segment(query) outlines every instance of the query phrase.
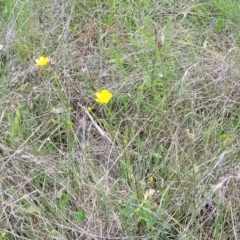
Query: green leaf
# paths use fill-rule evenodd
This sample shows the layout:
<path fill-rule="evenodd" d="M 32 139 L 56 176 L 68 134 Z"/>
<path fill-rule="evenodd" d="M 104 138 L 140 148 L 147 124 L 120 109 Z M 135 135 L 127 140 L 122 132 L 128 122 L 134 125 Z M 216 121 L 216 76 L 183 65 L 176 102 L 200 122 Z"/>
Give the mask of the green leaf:
<path fill-rule="evenodd" d="M 124 65 L 120 56 L 117 51 L 115 51 L 113 52 L 113 56 L 115 60 L 115 61 L 122 72 L 122 74 L 126 76 L 127 75 L 127 71 L 125 69 Z"/>
<path fill-rule="evenodd" d="M 24 53 L 24 49 L 23 51 L 22 47 L 18 46 L 20 45 L 15 45 L 14 47 L 16 51 L 19 55 L 21 59 L 25 59 L 26 57 Z"/>
<path fill-rule="evenodd" d="M 85 219 L 85 213 L 83 209 L 81 208 L 79 208 L 76 214 L 76 218 L 81 222 L 83 222 Z"/>
<path fill-rule="evenodd" d="M 215 32 L 217 35 L 220 31 L 222 27 L 224 22 L 222 18 L 221 18 L 219 19 L 218 20 L 215 28 Z"/>
<path fill-rule="evenodd" d="M 209 12 L 206 10 L 207 9 L 202 6 L 198 6 L 198 10 L 199 8 L 200 10 L 203 14 L 207 14 Z"/>
<path fill-rule="evenodd" d="M 17 109 L 16 114 L 14 118 L 12 132 L 13 130 L 13 134 L 17 134 L 20 128 L 20 124 L 21 120 L 20 111 L 18 110 Z"/>
<path fill-rule="evenodd" d="M 39 213 L 39 211 L 37 207 L 31 206 L 27 208 L 27 212 L 30 213 Z"/>
<path fill-rule="evenodd" d="M 59 209 L 62 213 L 62 214 L 66 216 L 67 212 L 67 208 L 66 210 L 68 204 L 71 199 L 72 195 L 79 189 L 77 188 L 76 188 L 71 191 L 71 192 L 67 194 L 63 193 L 64 189 L 61 189 L 57 194 L 57 204 Z"/>

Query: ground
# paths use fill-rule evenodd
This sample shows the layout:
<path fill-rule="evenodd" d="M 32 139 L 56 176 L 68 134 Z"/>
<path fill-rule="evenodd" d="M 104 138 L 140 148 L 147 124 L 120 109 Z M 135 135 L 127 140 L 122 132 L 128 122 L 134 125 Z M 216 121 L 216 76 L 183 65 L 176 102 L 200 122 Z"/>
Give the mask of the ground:
<path fill-rule="evenodd" d="M 44 240 L 103 239 L 150 239 L 157 240 L 180 239 L 185 240 L 202 239 L 240 239 L 240 151 L 239 147 L 240 127 L 240 17 L 240 2 L 236 0 L 184 0 L 180 1 L 128 0 L 110 0 L 76 1 L 44 0 L 34 1 L 6 0 L 0 2 L 0 125 L 1 129 L 0 142 L 0 239 L 40 239 Z"/>

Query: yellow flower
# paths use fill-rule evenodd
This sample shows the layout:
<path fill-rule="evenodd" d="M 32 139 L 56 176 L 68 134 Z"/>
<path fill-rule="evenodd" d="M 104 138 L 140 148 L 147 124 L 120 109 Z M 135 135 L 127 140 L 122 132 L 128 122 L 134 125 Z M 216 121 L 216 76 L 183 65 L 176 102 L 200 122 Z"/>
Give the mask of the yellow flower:
<path fill-rule="evenodd" d="M 58 81 L 60 80 L 60 77 L 59 76 L 55 76 L 55 80 Z"/>
<path fill-rule="evenodd" d="M 55 119 L 51 119 L 51 121 L 54 125 L 57 121 Z"/>
<path fill-rule="evenodd" d="M 50 60 L 48 59 L 50 58 L 46 57 L 40 56 L 42 57 L 37 58 L 35 61 L 38 66 L 42 67 L 48 64 Z"/>
<path fill-rule="evenodd" d="M 52 230 L 51 233 L 54 237 L 56 234 L 57 234 L 55 230 Z"/>
<path fill-rule="evenodd" d="M 92 111 L 92 107 L 88 107 L 87 109 L 89 113 L 90 112 Z"/>
<path fill-rule="evenodd" d="M 154 182 L 154 180 L 155 180 L 153 176 L 149 176 L 148 180 L 150 181 L 148 182 Z"/>
<path fill-rule="evenodd" d="M 107 104 L 110 100 L 112 97 L 113 96 L 111 92 L 110 92 L 106 89 L 101 90 L 100 92 L 96 92 L 95 94 L 97 98 L 96 97 L 96 102 L 103 103 L 103 104 Z"/>
<path fill-rule="evenodd" d="M 2 232 L 1 234 L 2 238 L 5 238 L 7 234 L 5 233 L 7 232 Z"/>
<path fill-rule="evenodd" d="M 25 90 L 23 86 L 20 87 L 16 90 L 19 92 L 23 92 Z"/>

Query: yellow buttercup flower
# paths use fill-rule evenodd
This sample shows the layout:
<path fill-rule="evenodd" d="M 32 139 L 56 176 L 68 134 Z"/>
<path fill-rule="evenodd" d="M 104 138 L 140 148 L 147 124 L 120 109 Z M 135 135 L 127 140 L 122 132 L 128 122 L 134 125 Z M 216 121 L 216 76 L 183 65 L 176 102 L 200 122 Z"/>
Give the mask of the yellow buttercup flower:
<path fill-rule="evenodd" d="M 42 57 L 37 58 L 35 61 L 38 66 L 42 67 L 48 64 L 50 60 L 48 59 L 50 58 L 46 57 L 40 56 Z"/>
<path fill-rule="evenodd" d="M 52 230 L 51 233 L 54 237 L 57 233 L 55 230 Z"/>
<path fill-rule="evenodd" d="M 148 182 L 154 182 L 154 180 L 155 180 L 153 176 L 149 176 L 148 180 L 150 181 Z"/>
<path fill-rule="evenodd" d="M 97 98 L 96 97 L 96 102 L 97 102 L 101 103 L 106 104 L 110 101 L 113 96 L 113 94 L 109 91 L 106 89 L 101 90 L 100 92 L 96 92 L 95 94 Z"/>
<path fill-rule="evenodd" d="M 55 119 L 51 119 L 51 121 L 54 125 L 57 121 Z"/>
<path fill-rule="evenodd" d="M 23 92 L 25 90 L 23 86 L 20 87 L 16 90 L 19 92 Z"/>

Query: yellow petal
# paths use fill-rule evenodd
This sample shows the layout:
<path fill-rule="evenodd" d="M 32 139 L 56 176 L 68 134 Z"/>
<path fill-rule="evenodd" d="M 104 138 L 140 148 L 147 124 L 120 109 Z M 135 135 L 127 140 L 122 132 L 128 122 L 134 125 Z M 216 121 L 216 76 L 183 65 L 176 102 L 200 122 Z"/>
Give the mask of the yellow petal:
<path fill-rule="evenodd" d="M 101 98 L 101 93 L 100 92 L 96 92 L 95 94 L 97 98 Z"/>
<path fill-rule="evenodd" d="M 40 61 L 41 60 L 37 59 L 35 61 L 38 66 L 40 62 Z"/>
<path fill-rule="evenodd" d="M 42 67 L 48 64 L 49 62 L 49 58 L 41 56 L 42 57 L 40 57 L 37 59 L 35 61 L 38 66 Z"/>
<path fill-rule="evenodd" d="M 96 101 L 97 102 L 105 104 L 107 104 L 112 97 L 113 96 L 111 92 L 110 92 L 106 89 L 101 90 L 100 92 L 96 92 L 95 94 L 97 98 L 95 99 Z"/>
<path fill-rule="evenodd" d="M 153 182 L 154 181 L 154 177 L 153 176 L 149 176 L 148 180 L 150 181 L 148 182 Z"/>

